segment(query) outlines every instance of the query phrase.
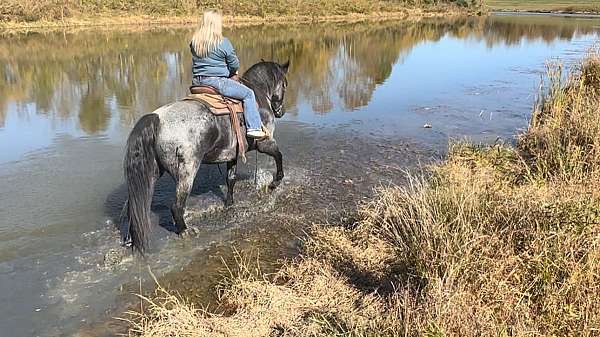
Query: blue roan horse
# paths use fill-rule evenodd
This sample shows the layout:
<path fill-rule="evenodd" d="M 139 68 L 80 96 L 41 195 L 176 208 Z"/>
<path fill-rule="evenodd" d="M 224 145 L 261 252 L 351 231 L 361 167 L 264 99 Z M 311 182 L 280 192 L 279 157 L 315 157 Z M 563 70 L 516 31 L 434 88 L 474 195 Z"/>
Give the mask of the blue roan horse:
<path fill-rule="evenodd" d="M 150 211 L 155 182 L 166 172 L 170 174 L 176 182 L 176 200 L 171 209 L 177 233 L 183 232 L 186 228 L 184 217 L 186 202 L 191 190 L 197 172 L 201 163 L 227 163 L 227 174 L 226 181 L 228 190 L 225 202 L 226 207 L 233 204 L 233 190 L 236 178 L 237 152 L 237 142 L 228 116 L 216 116 L 202 103 L 190 100 L 176 102 L 163 106 L 139 119 L 128 137 L 124 162 L 125 177 L 128 190 L 128 198 L 125 207 L 127 217 L 126 242 L 130 242 L 134 248 L 143 253 L 148 243 L 148 232 L 151 224 Z M 242 77 L 242 82 L 255 92 L 263 124 L 273 135 L 275 118 L 281 118 L 284 113 L 282 106 L 287 83 L 286 79 L 289 63 L 281 64 L 263 61 L 252 66 Z M 246 140 L 248 151 L 257 150 L 274 158 L 277 170 L 269 187 L 273 189 L 277 187 L 284 176 L 282 165 L 282 155 L 274 139 L 269 138 L 262 140 Z M 245 133 L 245 126 L 241 129 Z"/>

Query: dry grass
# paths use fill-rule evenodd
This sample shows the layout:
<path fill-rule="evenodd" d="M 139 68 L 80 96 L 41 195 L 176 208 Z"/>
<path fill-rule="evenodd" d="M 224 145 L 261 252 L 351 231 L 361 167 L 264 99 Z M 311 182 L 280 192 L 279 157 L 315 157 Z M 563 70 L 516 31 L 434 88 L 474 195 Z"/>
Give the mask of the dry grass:
<path fill-rule="evenodd" d="M 529 130 L 520 139 L 521 148 L 528 153 L 537 173 L 543 178 L 557 177 L 561 179 L 589 179 L 590 175 L 596 174 L 600 165 L 600 126 L 598 122 L 600 111 L 600 59 L 596 54 L 592 54 L 582 62 L 577 72 L 565 76 L 561 64 L 549 64 L 547 91 L 541 98 L 533 113 Z"/>
<path fill-rule="evenodd" d="M 359 0 L 281 0 L 269 1 L 261 0 L 257 1 L 247 0 L 212 0 L 206 1 L 184 0 L 10 0 L 3 0 L 0 4 L 0 22 L 12 22 L 63 21 L 74 18 L 95 18 L 99 16 L 119 17 L 124 16 L 141 16 L 148 15 L 156 17 L 197 15 L 201 11 L 208 8 L 220 8 L 226 16 L 257 17 L 269 17 L 290 16 L 313 17 L 384 12 L 401 12 L 407 9 L 416 7 L 434 10 L 440 6 L 451 6 L 476 10 L 483 10 L 482 0 L 436 0 L 432 1 L 410 0 L 385 0 L 381 1 Z"/>
<path fill-rule="evenodd" d="M 116 14 L 101 13 L 93 16 L 87 14 L 77 15 L 63 19 L 42 19 L 34 21 L 0 21 L 0 35 L 16 35 L 26 32 L 46 32 L 56 30 L 72 33 L 82 31 L 145 31 L 153 29 L 159 26 L 171 28 L 187 27 L 198 23 L 198 14 L 156 15 L 124 13 Z M 355 13 L 313 16 L 307 15 L 280 15 L 250 16 L 228 15 L 224 16 L 224 23 L 227 28 L 268 24 L 273 24 L 336 23 L 350 23 L 367 21 L 376 22 L 399 20 L 410 22 L 416 22 L 424 18 L 442 17 L 447 18 L 458 18 L 472 13 L 455 6 L 446 6 L 435 9 L 421 8 L 404 8 L 389 12 Z"/>
<path fill-rule="evenodd" d="M 600 4 L 594 0 L 488 0 L 487 3 L 493 10 L 525 11 L 542 12 L 577 13 L 600 13 Z"/>
<path fill-rule="evenodd" d="M 600 163 L 597 156 L 600 124 L 598 85 L 600 60 L 590 55 L 571 76 L 558 84 L 558 72 L 550 72 L 551 85 L 536 109 L 529 129 L 521 138 L 516 148 L 506 146 L 480 147 L 467 144 L 452 145 L 447 162 L 436 166 L 425 176 L 413 176 L 405 186 L 380 189 L 374 199 L 360 208 L 357 222 L 343 226 L 315 226 L 301 256 L 290 262 L 275 275 L 266 278 L 248 261 L 241 261 L 222 289 L 222 302 L 232 308 L 231 315 L 215 315 L 200 311 L 163 291 L 162 301 L 148 301 L 149 307 L 134 318 L 132 334 L 157 337 L 166 336 L 600 336 L 600 191 L 597 180 Z"/>

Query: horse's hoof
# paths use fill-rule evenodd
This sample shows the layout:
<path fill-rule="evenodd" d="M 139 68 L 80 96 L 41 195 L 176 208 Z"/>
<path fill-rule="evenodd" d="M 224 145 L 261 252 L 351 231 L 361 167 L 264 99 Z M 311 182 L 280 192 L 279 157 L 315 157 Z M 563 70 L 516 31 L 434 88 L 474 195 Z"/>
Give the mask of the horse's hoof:
<path fill-rule="evenodd" d="M 122 238 L 121 245 L 122 247 L 131 248 L 133 246 L 133 242 L 131 236 L 127 235 L 126 237 Z"/>
<path fill-rule="evenodd" d="M 275 180 L 271 182 L 268 187 L 269 187 L 269 190 L 272 191 L 278 187 L 280 185 L 281 181 L 282 180 L 277 180 L 276 182 Z"/>
<path fill-rule="evenodd" d="M 180 238 L 185 239 L 197 237 L 199 235 L 199 231 L 197 227 L 193 226 L 191 227 L 189 227 L 179 235 Z"/>

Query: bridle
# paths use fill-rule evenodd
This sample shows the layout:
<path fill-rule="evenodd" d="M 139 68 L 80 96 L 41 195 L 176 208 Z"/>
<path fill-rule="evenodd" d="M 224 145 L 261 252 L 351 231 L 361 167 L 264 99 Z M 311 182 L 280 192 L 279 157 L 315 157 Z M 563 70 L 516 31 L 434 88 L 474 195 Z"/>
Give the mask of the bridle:
<path fill-rule="evenodd" d="M 269 104 L 270 107 L 273 112 L 277 118 L 281 117 L 278 112 L 275 111 L 273 104 L 276 103 L 279 107 L 280 112 L 283 108 L 283 103 L 284 99 L 283 96 L 275 100 L 270 97 L 268 96 L 270 95 L 265 95 L 265 98 Z M 283 77 L 283 83 L 284 93 L 287 88 L 288 83 L 287 78 L 284 74 Z M 246 85 L 248 84 L 247 80 L 246 80 L 242 77 L 240 77 L 240 82 Z"/>
<path fill-rule="evenodd" d="M 274 113 L 275 113 L 274 106 L 273 108 L 273 103 L 276 103 L 280 110 L 283 108 L 283 104 L 284 98 L 282 94 L 278 99 L 274 100 L 271 98 L 267 97 L 267 101 L 268 100 Z M 287 88 L 287 84 L 288 84 L 286 76 L 284 76 L 283 79 L 283 92 L 284 94 Z"/>
<path fill-rule="evenodd" d="M 279 114 L 283 107 L 283 103 L 284 99 L 282 94 L 282 97 L 274 100 L 272 97 L 273 96 L 269 97 L 269 95 L 265 95 L 265 98 L 269 104 L 270 107 L 273 112 L 277 118 L 283 116 Z M 283 79 L 283 83 L 284 91 L 284 93 L 287 87 L 287 79 L 284 75 Z M 279 108 L 277 113 L 274 107 L 273 103 L 276 103 Z"/>

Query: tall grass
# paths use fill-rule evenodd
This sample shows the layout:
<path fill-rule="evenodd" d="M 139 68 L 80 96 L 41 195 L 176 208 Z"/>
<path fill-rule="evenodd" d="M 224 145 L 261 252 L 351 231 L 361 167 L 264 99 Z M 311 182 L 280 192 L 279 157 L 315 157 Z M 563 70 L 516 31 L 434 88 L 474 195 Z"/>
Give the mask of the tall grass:
<path fill-rule="evenodd" d="M 191 316 L 186 310 L 183 317 L 195 320 L 158 331 L 154 327 L 179 319 L 180 305 L 168 306 L 150 302 L 150 310 L 137 319 L 136 331 L 143 336 L 194 336 L 199 330 L 205 336 L 600 336 L 600 191 L 597 178 L 600 162 L 597 155 L 600 123 L 598 85 L 600 59 L 591 55 L 566 77 L 553 66 L 550 72 L 550 84 L 534 112 L 529 129 L 520 137 L 517 147 L 499 145 L 484 147 L 464 143 L 452 145 L 447 162 L 433 167 L 427 175 L 412 176 L 404 186 L 379 189 L 374 198 L 359 209 L 357 223 L 335 226 L 315 226 L 301 256 L 287 264 L 278 274 L 270 278 L 258 276 L 244 263 L 239 264 L 240 272 L 232 274 L 222 293 L 222 301 L 235 309 L 229 317 L 196 312 Z M 153 313 L 166 311 L 169 315 Z"/>
<path fill-rule="evenodd" d="M 8 21 L 25 22 L 43 20 L 62 20 L 66 18 L 89 15 L 94 16 L 101 14 L 117 16 L 122 15 L 153 15 L 157 16 L 172 15 L 196 15 L 202 10 L 209 8 L 220 8 L 224 14 L 234 16 L 276 16 L 280 15 L 297 16 L 315 16 L 340 15 L 358 13 L 388 12 L 401 11 L 411 7 L 420 7 L 433 8 L 444 5 L 450 5 L 466 8 L 483 9 L 483 0 L 384 0 L 380 1 L 360 0 L 275 0 L 271 1 L 259 0 L 209 0 L 205 1 L 191 0 L 3 0 L 0 4 L 0 21 Z"/>
<path fill-rule="evenodd" d="M 520 147 L 529 155 L 534 164 L 534 168 L 544 179 L 555 175 L 562 179 L 578 177 L 586 180 L 590 174 L 597 173 L 600 166 L 600 125 L 597 117 L 600 112 L 600 61 L 599 56 L 593 54 L 580 64 L 579 69 L 574 73 L 565 76 L 563 68 L 560 64 L 551 64 L 548 71 L 547 92 L 543 94 L 532 115 L 529 131 L 520 138 Z"/>

